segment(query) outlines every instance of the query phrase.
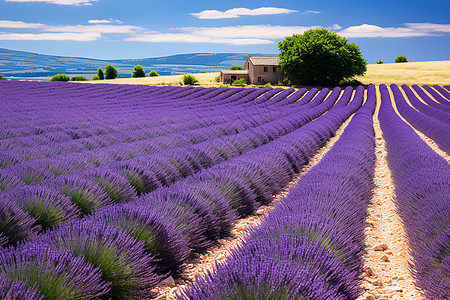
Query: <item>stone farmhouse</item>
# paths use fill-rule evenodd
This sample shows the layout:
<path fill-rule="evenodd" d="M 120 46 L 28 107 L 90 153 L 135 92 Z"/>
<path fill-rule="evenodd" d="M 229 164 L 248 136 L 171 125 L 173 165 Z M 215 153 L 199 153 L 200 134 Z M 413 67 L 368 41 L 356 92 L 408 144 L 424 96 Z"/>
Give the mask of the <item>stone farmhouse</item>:
<path fill-rule="evenodd" d="M 252 56 L 249 54 L 243 67 L 243 70 L 222 70 L 220 73 L 220 77 L 219 81 L 224 84 L 230 84 L 234 81 L 243 78 L 245 78 L 248 84 L 260 84 L 267 83 L 276 84 L 284 79 L 284 75 L 279 65 L 278 66 L 279 56 Z"/>

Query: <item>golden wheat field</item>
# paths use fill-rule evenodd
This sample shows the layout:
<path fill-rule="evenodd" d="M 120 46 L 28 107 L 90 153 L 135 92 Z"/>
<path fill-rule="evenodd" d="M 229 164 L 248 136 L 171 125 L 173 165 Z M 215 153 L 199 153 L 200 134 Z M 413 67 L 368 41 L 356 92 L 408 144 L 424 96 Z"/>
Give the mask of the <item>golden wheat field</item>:
<path fill-rule="evenodd" d="M 450 61 L 432 61 L 428 62 L 414 62 L 402 63 L 376 64 L 368 64 L 367 69 L 366 76 L 362 76 L 355 78 L 364 84 L 373 84 L 378 85 L 383 83 L 388 84 L 414 84 L 441 85 L 450 84 Z M 133 84 L 144 85 L 182 85 L 182 81 L 183 75 L 171 75 L 165 76 L 138 78 L 121 78 L 112 80 L 98 81 L 88 81 L 92 83 Z M 215 81 L 215 77 L 220 76 L 217 71 L 212 73 L 203 73 L 193 74 L 199 81 L 196 85 L 205 86 L 221 86 Z"/>

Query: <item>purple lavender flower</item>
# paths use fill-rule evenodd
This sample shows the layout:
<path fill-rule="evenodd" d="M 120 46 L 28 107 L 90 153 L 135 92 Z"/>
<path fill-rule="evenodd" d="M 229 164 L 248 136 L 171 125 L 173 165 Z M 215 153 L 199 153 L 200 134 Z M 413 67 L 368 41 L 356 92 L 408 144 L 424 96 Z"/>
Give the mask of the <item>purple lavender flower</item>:
<path fill-rule="evenodd" d="M 2 235 L 1 237 L 3 245 L 14 245 L 18 242 L 23 240 L 27 238 L 34 238 L 38 233 L 41 229 L 41 226 L 37 224 L 37 221 L 27 213 L 22 210 L 15 202 L 13 202 L 6 198 L 0 197 L 0 231 Z"/>
<path fill-rule="evenodd" d="M 151 171 L 143 168 L 137 164 L 131 161 L 127 161 L 111 165 L 110 168 L 117 171 L 128 179 L 133 187 L 136 189 L 138 195 L 149 192 L 162 186 L 156 177 L 156 175 Z"/>
<path fill-rule="evenodd" d="M 69 249 L 73 251 L 73 255 L 81 257 L 100 269 L 102 279 L 107 282 L 111 282 L 111 289 L 105 296 L 117 299 L 148 296 L 149 290 L 152 288 L 160 281 L 161 277 L 155 273 L 154 258 L 150 255 L 145 253 L 144 246 L 144 242 L 139 242 L 121 229 L 114 226 L 95 221 L 77 221 L 61 226 L 57 229 L 39 237 L 35 242 L 50 245 L 55 249 Z"/>
<path fill-rule="evenodd" d="M 338 293 L 337 289 L 329 289 L 324 282 L 324 277 L 310 272 L 302 268 L 298 268 L 292 264 L 281 261 L 265 257 L 247 257 L 237 260 L 231 260 L 225 265 L 221 265 L 215 274 L 208 273 L 206 278 L 197 278 L 196 282 L 187 290 L 182 291 L 182 295 L 179 295 L 179 299 L 272 299 L 291 299 L 296 300 L 309 299 L 326 300 L 330 299 L 341 300 L 348 299 Z"/>
<path fill-rule="evenodd" d="M 32 300 L 42 300 L 43 296 L 37 291 L 36 286 L 30 287 L 24 282 L 11 280 L 4 276 L 5 275 L 0 274 L 0 299 L 11 300 L 19 300 L 23 299 Z"/>
<path fill-rule="evenodd" d="M 71 175 L 69 176 L 61 176 L 55 179 L 42 182 L 40 186 L 45 186 L 57 191 L 61 194 L 69 197 L 74 204 L 77 205 L 83 214 L 89 214 L 94 212 L 105 206 L 112 204 L 113 202 L 105 191 L 97 184 L 93 182 L 75 175 Z"/>
<path fill-rule="evenodd" d="M 36 287 L 40 294 L 47 299 L 73 298 L 94 299 L 106 294 L 109 288 L 109 283 L 104 282 L 101 278 L 101 273 L 99 268 L 94 268 L 91 264 L 84 261 L 83 257 L 74 257 L 71 251 L 66 249 L 56 250 L 46 245 L 30 243 L 22 245 L 16 249 L 10 249 L 0 253 L 0 276 L 4 276 L 15 281 L 23 281 L 31 288 Z"/>
<path fill-rule="evenodd" d="M 174 201 L 167 201 L 163 191 L 158 190 L 152 193 L 147 194 L 129 203 L 129 205 L 134 205 L 139 209 L 141 208 L 156 211 L 160 214 L 161 218 L 165 219 L 173 225 L 177 231 L 181 232 L 188 239 L 190 248 L 196 251 L 202 252 L 212 244 L 212 241 L 207 239 L 205 233 L 208 229 L 209 224 L 204 222 L 200 215 L 192 208 L 181 202 L 178 204 Z"/>
<path fill-rule="evenodd" d="M 117 203 L 130 201 L 136 197 L 136 191 L 125 177 L 111 170 L 105 169 L 95 169 L 91 170 L 86 170 L 82 176 L 97 183 L 108 195 L 113 201 Z"/>
<path fill-rule="evenodd" d="M 9 191 L 1 196 L 10 201 L 15 202 L 24 211 L 35 218 L 37 224 L 41 225 L 42 229 L 45 230 L 59 224 L 67 223 L 80 217 L 80 211 L 71 201 L 68 197 L 66 197 L 51 189 L 38 186 L 31 186 Z"/>
<path fill-rule="evenodd" d="M 105 224 L 109 224 L 121 228 L 139 241 L 144 241 L 144 247 L 146 252 L 154 256 L 158 273 L 163 274 L 170 272 L 171 276 L 179 275 L 183 268 L 183 262 L 191 252 L 188 246 L 188 241 L 187 237 L 183 235 L 181 231 L 176 229 L 174 225 L 161 216 L 160 212 L 141 206 L 126 204 L 108 207 L 99 211 L 89 219 L 96 220 Z"/>
<path fill-rule="evenodd" d="M 3 191 L 14 188 L 25 186 L 24 182 L 22 181 L 17 177 L 13 175 L 9 172 L 0 170 L 0 192 Z"/>

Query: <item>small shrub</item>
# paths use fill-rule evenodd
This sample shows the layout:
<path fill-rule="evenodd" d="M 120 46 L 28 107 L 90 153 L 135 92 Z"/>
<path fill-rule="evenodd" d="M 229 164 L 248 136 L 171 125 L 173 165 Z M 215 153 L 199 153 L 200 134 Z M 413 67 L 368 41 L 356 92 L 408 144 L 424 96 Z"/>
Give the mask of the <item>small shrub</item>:
<path fill-rule="evenodd" d="M 247 85 L 247 82 L 245 78 L 240 78 L 240 79 L 233 81 L 232 85 Z"/>
<path fill-rule="evenodd" d="M 105 68 L 105 79 L 115 79 L 117 76 L 118 75 L 118 71 L 115 67 L 111 65 L 107 65 Z"/>
<path fill-rule="evenodd" d="M 88 79 L 86 77 L 82 76 L 74 76 L 69 80 L 72 81 L 87 81 Z"/>
<path fill-rule="evenodd" d="M 243 67 L 239 66 L 232 66 L 231 65 L 230 70 L 243 70 Z"/>
<path fill-rule="evenodd" d="M 52 76 L 51 81 L 69 81 L 70 79 L 70 77 L 68 75 L 64 74 L 59 74 Z"/>
<path fill-rule="evenodd" d="M 184 74 L 183 79 L 184 86 L 185 85 L 193 85 L 199 81 L 193 76 L 188 74 Z"/>
<path fill-rule="evenodd" d="M 199 71 L 199 73 L 207 73 L 207 71 Z"/>
<path fill-rule="evenodd" d="M 153 70 L 149 72 L 149 77 L 156 77 L 160 75 L 156 72 L 158 71 Z"/>
<path fill-rule="evenodd" d="M 219 82 L 220 80 L 220 76 L 216 76 L 214 79 L 215 82 Z"/>
<path fill-rule="evenodd" d="M 349 80 L 344 80 L 339 83 L 339 85 L 344 87 L 348 86 L 357 87 L 364 84 L 358 80 L 356 79 L 347 79 Z"/>
<path fill-rule="evenodd" d="M 100 80 L 100 79 L 98 75 L 94 75 L 91 80 L 94 80 L 92 81 L 96 80 Z"/>
<path fill-rule="evenodd" d="M 134 72 L 133 70 L 131 77 L 132 75 L 132 78 L 140 78 L 145 77 L 145 72 L 142 66 L 140 65 L 136 65 L 134 68 Z"/>
<path fill-rule="evenodd" d="M 99 68 L 97 72 L 97 76 L 99 77 L 99 80 L 104 80 L 105 78 L 104 79 L 104 74 L 102 68 Z"/>
<path fill-rule="evenodd" d="M 383 60 L 377 60 L 376 63 L 379 64 L 383 64 L 384 63 Z"/>
<path fill-rule="evenodd" d="M 404 56 L 399 56 L 395 59 L 395 63 L 404 63 L 408 62 L 406 57 Z"/>
<path fill-rule="evenodd" d="M 7 80 L 5 79 L 7 78 L 2 75 L 0 75 L 0 80 Z"/>
<path fill-rule="evenodd" d="M 255 85 L 259 88 L 270 87 L 272 87 L 271 83 L 263 83 Z"/>
<path fill-rule="evenodd" d="M 290 86 L 291 84 L 290 80 L 288 78 L 284 78 L 281 82 L 280 80 L 277 85 L 282 86 Z"/>

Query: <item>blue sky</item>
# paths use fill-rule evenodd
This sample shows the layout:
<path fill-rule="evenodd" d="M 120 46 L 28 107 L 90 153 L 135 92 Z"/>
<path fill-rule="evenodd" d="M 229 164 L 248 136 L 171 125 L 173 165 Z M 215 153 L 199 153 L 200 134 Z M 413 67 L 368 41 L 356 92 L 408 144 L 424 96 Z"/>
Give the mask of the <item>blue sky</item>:
<path fill-rule="evenodd" d="M 191 1 L 169 0 L 165 1 L 143 0 L 0 0 L 0 47 L 10 49 L 65 56 L 74 56 L 104 59 L 153 57 L 184 53 L 209 52 L 278 53 L 277 43 L 287 36 L 317 27 L 324 27 L 346 37 L 360 46 L 369 64 L 381 59 L 392 63 L 397 55 L 404 55 L 411 61 L 450 60 L 450 0 L 408 1 L 365 0 L 353 1 L 296 1 L 290 0 L 268 1 L 211 1 L 199 0 Z"/>

